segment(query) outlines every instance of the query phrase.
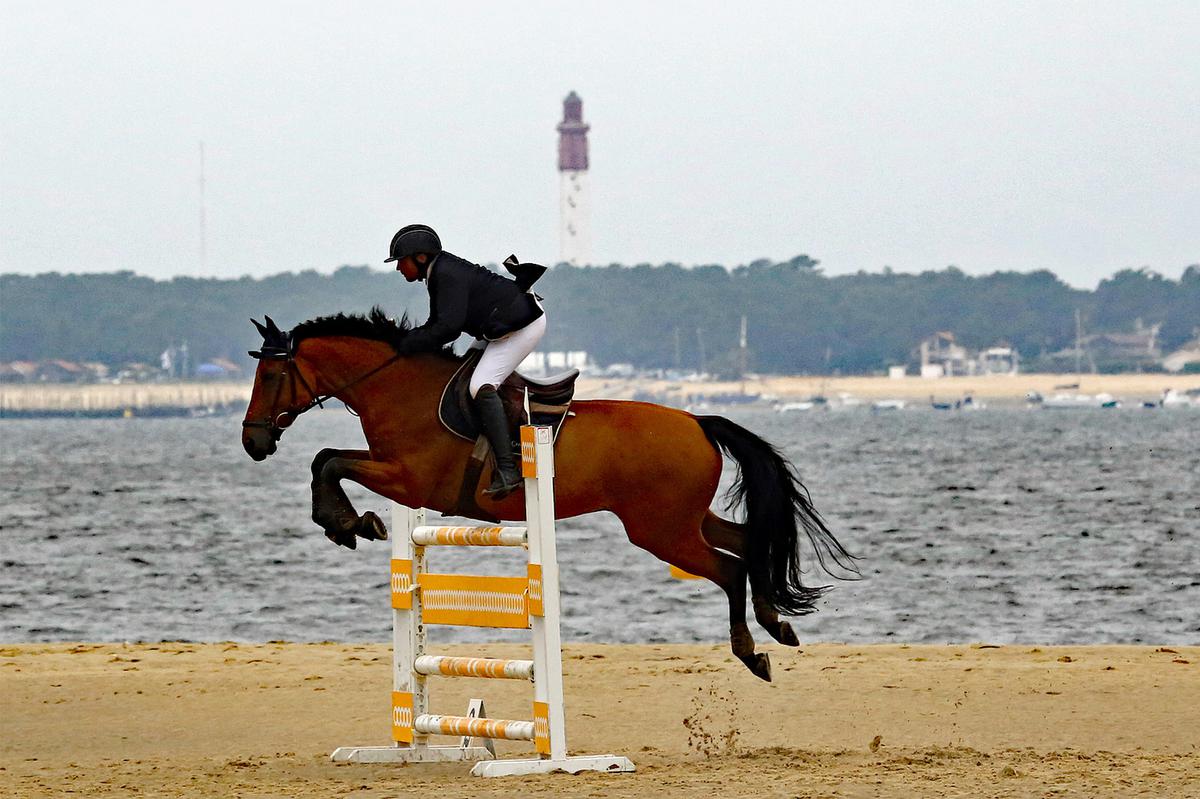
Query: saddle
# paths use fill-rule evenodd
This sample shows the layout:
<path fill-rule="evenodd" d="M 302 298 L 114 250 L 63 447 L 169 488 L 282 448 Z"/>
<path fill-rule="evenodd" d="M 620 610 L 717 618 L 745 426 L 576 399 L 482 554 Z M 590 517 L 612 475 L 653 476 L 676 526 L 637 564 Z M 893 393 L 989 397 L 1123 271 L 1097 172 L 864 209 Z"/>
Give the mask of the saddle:
<path fill-rule="evenodd" d="M 478 506 L 476 496 L 484 465 L 490 458 L 491 449 L 482 433 L 469 392 L 470 378 L 483 353 L 483 349 L 472 349 L 444 388 L 439 405 L 439 420 L 448 431 L 461 438 L 476 443 L 465 469 L 457 506 L 451 514 L 493 522 L 499 520 Z M 519 427 L 524 424 L 550 426 L 555 443 L 569 413 L 579 369 L 572 370 L 544 379 L 536 379 L 513 372 L 498 389 L 510 424 L 509 438 L 515 450 L 519 451 Z"/>

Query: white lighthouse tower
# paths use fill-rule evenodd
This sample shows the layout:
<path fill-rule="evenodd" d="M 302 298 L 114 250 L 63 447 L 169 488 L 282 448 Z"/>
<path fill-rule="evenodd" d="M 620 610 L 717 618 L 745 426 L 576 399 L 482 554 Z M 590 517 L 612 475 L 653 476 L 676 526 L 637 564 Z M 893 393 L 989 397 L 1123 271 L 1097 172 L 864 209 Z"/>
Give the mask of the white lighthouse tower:
<path fill-rule="evenodd" d="M 586 265 L 591 263 L 590 191 L 589 186 L 587 133 L 590 127 L 582 122 L 582 99 L 573 91 L 563 100 L 563 119 L 557 127 L 559 134 L 560 208 L 560 261 L 575 265 Z"/>

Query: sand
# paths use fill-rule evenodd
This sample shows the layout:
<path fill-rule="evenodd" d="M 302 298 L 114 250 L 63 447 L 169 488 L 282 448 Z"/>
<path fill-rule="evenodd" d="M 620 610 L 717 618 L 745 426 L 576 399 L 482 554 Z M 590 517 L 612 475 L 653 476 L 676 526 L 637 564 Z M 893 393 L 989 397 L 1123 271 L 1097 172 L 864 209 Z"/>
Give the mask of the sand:
<path fill-rule="evenodd" d="M 718 645 L 568 645 L 565 650 L 569 744 L 574 752 L 626 754 L 638 765 L 637 774 L 522 777 L 485 780 L 470 777 L 464 764 L 425 766 L 332 764 L 327 757 L 336 746 L 387 743 L 390 651 L 380 644 L 162 644 L 0 645 L 0 796 L 324 797 L 335 796 L 873 797 L 884 796 L 1061 797 L 1200 796 L 1200 647 L 814 645 L 799 652 L 771 646 L 776 682 L 757 682 Z M 486 697 L 490 716 L 528 719 L 528 684 L 442 679 L 433 685 L 433 710 L 459 714 L 472 694 Z M 484 647 L 489 655 L 519 656 L 512 644 Z M 501 744 L 501 754 L 524 754 L 524 745 Z M 480 647 L 455 646 L 445 651 L 479 653 Z"/>
<path fill-rule="evenodd" d="M 912 402 L 927 402 L 932 396 L 941 401 L 954 401 L 970 393 L 976 400 L 1007 405 L 1022 405 L 1029 391 L 1037 391 L 1047 398 L 1059 393 L 1109 394 L 1128 403 L 1159 400 L 1165 388 L 1172 388 L 1181 393 L 1190 389 L 1200 389 L 1200 375 L 1135 374 L 1107 375 L 1020 374 L 928 379 L 913 376 L 897 379 L 882 377 L 834 377 L 760 376 L 737 382 L 705 382 L 650 380 L 581 379 L 578 392 L 581 397 L 630 398 L 636 390 L 681 401 L 680 397 L 744 392 L 772 396 L 782 400 L 801 400 L 818 394 L 834 400 L 844 393 L 863 400 L 902 399 Z M 1055 388 L 1078 383 L 1078 389 Z"/>

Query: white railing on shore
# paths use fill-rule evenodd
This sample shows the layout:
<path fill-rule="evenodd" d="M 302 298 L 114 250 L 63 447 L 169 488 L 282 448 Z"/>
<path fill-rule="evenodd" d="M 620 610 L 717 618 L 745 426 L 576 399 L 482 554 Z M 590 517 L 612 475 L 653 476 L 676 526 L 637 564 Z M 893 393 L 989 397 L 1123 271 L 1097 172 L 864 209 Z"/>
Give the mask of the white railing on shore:
<path fill-rule="evenodd" d="M 96 412 L 154 408 L 203 408 L 249 402 L 252 383 L 223 381 L 149 384 L 128 383 L 124 384 L 0 384 L 0 410 L 15 413 L 54 412 Z"/>

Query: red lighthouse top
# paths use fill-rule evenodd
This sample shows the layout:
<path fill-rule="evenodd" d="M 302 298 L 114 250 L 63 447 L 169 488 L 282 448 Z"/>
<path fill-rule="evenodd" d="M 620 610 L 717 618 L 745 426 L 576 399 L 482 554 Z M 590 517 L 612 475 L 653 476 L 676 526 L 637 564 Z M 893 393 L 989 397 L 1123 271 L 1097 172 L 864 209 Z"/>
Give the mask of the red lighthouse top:
<path fill-rule="evenodd" d="M 587 132 L 591 128 L 582 122 L 582 99 L 573 91 L 563 100 L 563 120 L 557 127 L 559 134 L 559 171 L 587 170 L 588 166 Z"/>

